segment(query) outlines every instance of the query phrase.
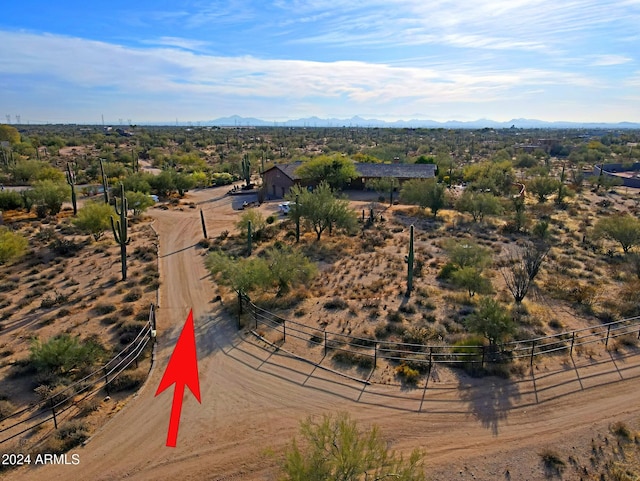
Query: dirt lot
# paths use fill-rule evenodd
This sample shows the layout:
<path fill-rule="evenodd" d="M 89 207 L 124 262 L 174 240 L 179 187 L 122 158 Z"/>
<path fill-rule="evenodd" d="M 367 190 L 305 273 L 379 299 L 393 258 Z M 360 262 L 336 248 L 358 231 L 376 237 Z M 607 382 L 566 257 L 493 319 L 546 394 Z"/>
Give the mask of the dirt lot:
<path fill-rule="evenodd" d="M 218 291 L 208 279 L 202 260 L 200 220 L 197 209 L 153 211 L 159 236 L 161 285 L 156 365 L 141 392 L 92 437 L 86 446 L 72 451 L 80 455 L 80 465 L 28 467 L 9 473 L 11 480 L 121 479 L 144 480 L 275 480 L 282 450 L 296 432 L 299 421 L 309 415 L 346 410 L 365 425 L 377 424 L 393 447 L 404 452 L 420 446 L 425 452 L 430 479 L 535 480 L 555 475 L 541 463 L 540 453 L 548 447 L 567 461 L 561 479 L 592 479 L 614 450 L 621 452 L 610 429 L 612 422 L 622 422 L 638 430 L 640 358 L 637 354 L 587 357 L 574 364 L 540 365 L 521 379 L 510 381 L 491 377 L 480 380 L 449 375 L 448 370 L 437 368 L 425 389 L 402 389 L 395 385 L 363 385 L 267 349 L 249 335 L 238 333 L 232 320 L 213 299 Z M 195 313 L 202 402 L 201 406 L 189 395 L 185 396 L 177 448 L 165 447 L 172 392 L 165 392 L 155 399 L 154 393 L 190 307 Z M 222 189 L 191 193 L 190 200 L 204 209 L 210 238 L 231 227 L 237 216 L 228 197 L 221 197 Z M 277 209 L 274 204 L 261 207 L 266 210 Z"/>

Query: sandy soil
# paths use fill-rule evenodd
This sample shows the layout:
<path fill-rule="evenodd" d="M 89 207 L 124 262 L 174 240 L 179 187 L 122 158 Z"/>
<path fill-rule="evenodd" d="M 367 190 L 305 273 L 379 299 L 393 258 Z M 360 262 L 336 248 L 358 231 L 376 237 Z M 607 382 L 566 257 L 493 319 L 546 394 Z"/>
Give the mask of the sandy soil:
<path fill-rule="evenodd" d="M 612 421 L 623 421 L 637 427 L 640 404 L 637 379 L 640 374 L 640 355 L 630 355 L 545 369 L 535 369 L 521 381 L 453 379 L 435 370 L 425 389 L 404 390 L 394 386 L 375 385 L 367 386 L 271 351 L 252 338 L 237 331 L 234 323 L 212 299 L 216 293 L 202 264 L 202 250 L 195 245 L 202 236 L 198 209 L 153 211 L 160 240 L 161 285 L 156 364 L 145 387 L 84 446 L 71 452 L 80 455 L 80 465 L 28 467 L 7 474 L 11 480 L 232 480 L 276 480 L 282 449 L 297 431 L 299 421 L 309 415 L 346 410 L 364 425 L 377 424 L 396 450 L 408 451 L 417 446 L 425 450 L 430 479 L 525 480 L 546 479 L 538 452 L 549 446 L 587 466 L 592 439 L 607 431 Z M 168 390 L 156 398 L 154 394 L 190 307 L 195 311 L 202 405 L 186 394 L 177 448 L 165 447 L 173 390 Z M 205 213 L 210 237 L 231 227 L 235 216 L 229 198 L 221 197 L 226 188 L 192 193 L 191 198 Z M 578 467 L 566 470 L 563 479 L 579 479 Z"/>

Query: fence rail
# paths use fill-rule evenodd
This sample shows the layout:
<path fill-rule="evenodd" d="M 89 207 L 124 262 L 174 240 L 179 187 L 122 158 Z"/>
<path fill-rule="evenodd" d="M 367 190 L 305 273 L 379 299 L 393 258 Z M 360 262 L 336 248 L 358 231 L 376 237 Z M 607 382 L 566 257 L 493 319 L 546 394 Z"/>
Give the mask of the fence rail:
<path fill-rule="evenodd" d="M 311 346 L 323 346 L 325 357 L 330 351 L 347 353 L 357 360 L 359 356 L 371 359 L 374 367 L 380 358 L 389 361 L 423 363 L 443 363 L 455 365 L 466 365 L 473 364 L 483 366 L 490 362 L 503 362 L 515 359 L 528 359 L 531 364 L 537 356 L 565 352 L 572 356 L 576 348 L 602 342 L 607 348 L 611 340 L 624 337 L 633 337 L 634 342 L 640 339 L 640 316 L 537 338 L 514 341 L 492 346 L 482 345 L 475 346 L 438 344 L 426 345 L 364 338 L 313 328 L 297 322 L 285 319 L 254 304 L 246 295 L 238 294 L 238 328 L 243 314 L 247 314 L 256 330 L 263 326 L 281 333 L 283 342 L 289 339 L 296 339 L 306 342 Z"/>
<path fill-rule="evenodd" d="M 28 406 L 0 419 L 0 445 L 52 420 L 54 425 L 57 430 L 59 417 L 81 402 L 95 395 L 103 389 L 109 394 L 110 385 L 115 381 L 122 372 L 135 363 L 137 368 L 139 358 L 149 343 L 155 342 L 156 322 L 156 313 L 154 304 L 151 304 L 148 319 L 135 338 L 116 355 L 104 365 L 60 391 L 45 399 Z"/>

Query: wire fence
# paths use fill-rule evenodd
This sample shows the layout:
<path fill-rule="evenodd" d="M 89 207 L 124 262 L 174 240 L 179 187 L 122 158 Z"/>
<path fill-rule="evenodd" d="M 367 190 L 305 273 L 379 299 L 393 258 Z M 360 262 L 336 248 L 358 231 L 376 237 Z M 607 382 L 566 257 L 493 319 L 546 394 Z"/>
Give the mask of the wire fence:
<path fill-rule="evenodd" d="M 110 387 L 119 377 L 123 372 L 133 364 L 138 368 L 138 361 L 147 346 L 155 342 L 156 324 L 156 310 L 155 305 L 151 303 L 148 320 L 135 338 L 108 362 L 88 375 L 50 396 L 0 419 L 0 444 L 4 443 L 49 422 L 53 422 L 55 429 L 57 429 L 59 420 L 73 408 L 83 401 L 94 396 L 104 389 L 109 396 Z"/>
<path fill-rule="evenodd" d="M 242 316 L 246 314 L 255 330 L 265 327 L 281 334 L 283 342 L 293 339 L 301 340 L 311 346 L 322 346 L 326 355 L 333 351 L 338 356 L 356 363 L 363 367 L 376 367 L 378 360 L 424 364 L 428 366 L 437 363 L 453 365 L 478 365 L 483 367 L 488 363 L 498 363 L 521 359 L 528 360 L 531 365 L 536 357 L 562 353 L 573 356 L 575 350 L 593 344 L 600 343 L 607 347 L 612 340 L 621 340 L 631 345 L 637 344 L 640 339 L 640 316 L 599 325 L 531 339 L 515 341 L 493 345 L 450 345 L 439 343 L 429 345 L 390 341 L 359 337 L 313 328 L 297 322 L 285 319 L 252 303 L 246 295 L 239 295 L 238 328 Z"/>

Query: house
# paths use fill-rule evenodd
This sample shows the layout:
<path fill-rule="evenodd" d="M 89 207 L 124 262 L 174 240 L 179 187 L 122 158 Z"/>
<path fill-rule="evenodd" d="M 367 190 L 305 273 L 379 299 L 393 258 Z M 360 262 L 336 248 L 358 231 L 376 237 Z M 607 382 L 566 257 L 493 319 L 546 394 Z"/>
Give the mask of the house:
<path fill-rule="evenodd" d="M 367 180 L 389 177 L 397 178 L 400 183 L 413 179 L 426 179 L 436 177 L 436 164 L 391 164 L 369 163 L 354 163 L 358 176 L 350 181 L 348 188 L 353 189 L 364 189 Z M 263 172 L 263 182 L 266 198 L 284 198 L 293 185 L 307 185 L 296 172 L 302 164 L 302 160 L 291 163 L 274 165 Z"/>

